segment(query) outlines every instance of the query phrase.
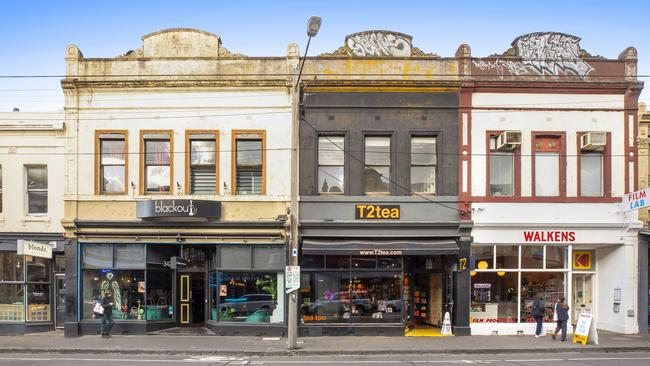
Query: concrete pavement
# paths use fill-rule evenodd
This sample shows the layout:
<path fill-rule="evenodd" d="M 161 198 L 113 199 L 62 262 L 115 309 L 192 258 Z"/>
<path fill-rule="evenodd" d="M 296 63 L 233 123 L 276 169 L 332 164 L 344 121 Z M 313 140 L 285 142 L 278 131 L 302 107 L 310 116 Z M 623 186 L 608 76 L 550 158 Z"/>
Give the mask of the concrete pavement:
<path fill-rule="evenodd" d="M 310 337 L 299 339 L 299 350 L 286 350 L 286 338 L 197 336 L 177 336 L 145 335 L 115 336 L 109 339 L 102 339 L 98 336 L 87 336 L 76 338 L 64 338 L 62 332 L 50 332 L 17 336 L 0 336 L 0 353 L 45 353 L 138 354 L 199 355 L 275 356 L 292 355 L 397 355 L 438 354 L 503 354 L 526 353 L 589 352 L 650 352 L 650 335 L 623 335 L 603 332 L 599 332 L 600 345 L 575 345 L 569 342 L 554 341 L 549 337 L 535 338 L 531 336 L 486 336 L 452 337 Z"/>

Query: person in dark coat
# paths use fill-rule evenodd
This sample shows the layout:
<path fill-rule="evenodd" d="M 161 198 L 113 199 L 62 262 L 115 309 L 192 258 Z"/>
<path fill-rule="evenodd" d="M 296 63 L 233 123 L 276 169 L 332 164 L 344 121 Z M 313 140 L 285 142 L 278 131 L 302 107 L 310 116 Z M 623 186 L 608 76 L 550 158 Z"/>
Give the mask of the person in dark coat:
<path fill-rule="evenodd" d="M 113 312 L 114 301 L 111 290 L 107 290 L 105 293 L 105 296 L 102 300 L 101 304 L 104 309 L 104 311 L 101 317 L 101 334 L 102 338 L 110 338 L 110 331 L 113 325 L 113 317 L 112 310 Z"/>
<path fill-rule="evenodd" d="M 536 322 L 536 326 L 535 337 L 538 338 L 542 336 L 542 326 L 544 317 L 545 309 L 545 302 L 542 296 L 538 296 L 540 297 L 534 301 L 532 305 L 532 309 L 531 314 L 534 318 Z"/>
<path fill-rule="evenodd" d="M 567 328 L 567 324 L 569 316 L 569 305 L 565 302 L 565 298 L 561 297 L 554 305 L 554 310 L 557 315 L 557 326 L 554 331 L 552 335 L 553 340 L 555 340 L 558 333 L 561 329 L 562 334 L 561 335 L 561 341 L 566 341 Z"/>

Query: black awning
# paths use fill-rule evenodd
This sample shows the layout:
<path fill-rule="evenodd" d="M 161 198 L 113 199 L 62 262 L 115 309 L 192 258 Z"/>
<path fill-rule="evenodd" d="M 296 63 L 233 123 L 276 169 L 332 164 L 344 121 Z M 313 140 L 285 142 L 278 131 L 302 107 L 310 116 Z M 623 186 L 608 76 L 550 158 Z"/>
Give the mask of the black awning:
<path fill-rule="evenodd" d="M 302 248 L 302 254 L 320 254 L 363 255 L 434 255 L 457 254 L 460 250 L 455 240 L 345 240 L 325 240 L 303 239 Z"/>

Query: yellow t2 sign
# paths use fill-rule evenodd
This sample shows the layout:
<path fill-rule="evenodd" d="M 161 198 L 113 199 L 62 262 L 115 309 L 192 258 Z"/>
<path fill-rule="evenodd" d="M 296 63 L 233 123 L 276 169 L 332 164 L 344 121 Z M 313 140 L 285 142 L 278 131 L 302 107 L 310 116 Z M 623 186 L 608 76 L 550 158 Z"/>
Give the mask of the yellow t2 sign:
<path fill-rule="evenodd" d="M 355 207 L 355 218 L 362 220 L 368 219 L 373 220 L 395 220 L 400 219 L 400 205 L 387 205 L 365 204 L 357 204 Z"/>

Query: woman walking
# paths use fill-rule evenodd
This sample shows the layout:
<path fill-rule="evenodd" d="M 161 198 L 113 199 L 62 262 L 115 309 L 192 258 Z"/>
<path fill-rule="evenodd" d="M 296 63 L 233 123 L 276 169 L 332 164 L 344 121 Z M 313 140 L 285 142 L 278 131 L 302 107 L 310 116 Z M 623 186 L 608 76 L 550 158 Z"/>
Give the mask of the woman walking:
<path fill-rule="evenodd" d="M 536 322 L 536 326 L 535 337 L 538 338 L 542 336 L 542 328 L 545 311 L 545 302 L 542 296 L 540 294 L 539 298 L 534 301 L 532 305 L 532 309 L 531 314 L 534 318 Z"/>
<path fill-rule="evenodd" d="M 565 297 L 561 297 L 554 305 L 554 310 L 557 315 L 557 326 L 554 331 L 552 335 L 553 340 L 555 340 L 558 333 L 561 329 L 562 334 L 561 335 L 561 341 L 566 341 L 567 327 L 568 316 L 569 306 L 565 301 Z"/>

